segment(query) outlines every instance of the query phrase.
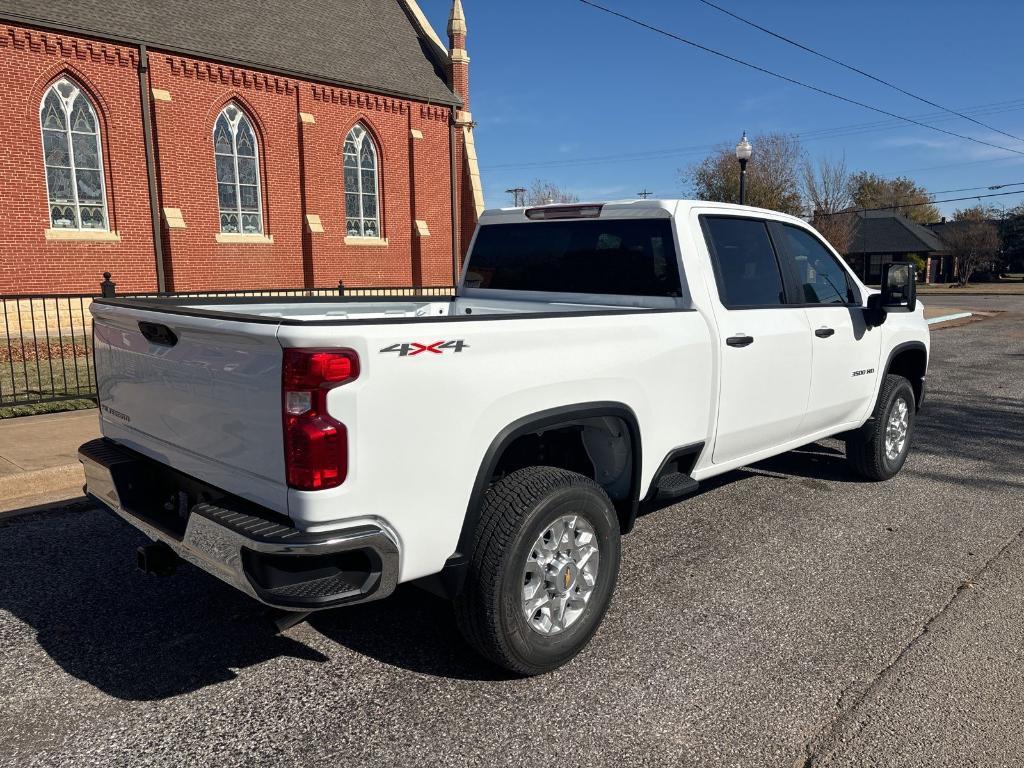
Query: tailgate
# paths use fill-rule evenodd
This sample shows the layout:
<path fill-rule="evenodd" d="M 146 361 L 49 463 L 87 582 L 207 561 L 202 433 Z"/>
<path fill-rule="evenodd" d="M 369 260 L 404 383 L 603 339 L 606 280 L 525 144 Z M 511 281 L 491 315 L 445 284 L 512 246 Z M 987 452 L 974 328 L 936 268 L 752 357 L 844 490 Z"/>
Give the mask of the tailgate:
<path fill-rule="evenodd" d="M 93 303 L 96 370 L 103 435 L 210 484 L 287 514 L 287 495 L 282 438 L 281 391 L 281 349 L 276 337 L 278 324 L 213 319 Z"/>

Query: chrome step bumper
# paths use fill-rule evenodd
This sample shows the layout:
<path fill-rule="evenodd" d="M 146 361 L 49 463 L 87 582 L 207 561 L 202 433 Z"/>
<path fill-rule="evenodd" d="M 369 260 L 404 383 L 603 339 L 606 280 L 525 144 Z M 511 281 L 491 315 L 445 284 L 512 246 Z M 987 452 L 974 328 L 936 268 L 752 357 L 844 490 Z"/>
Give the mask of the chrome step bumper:
<path fill-rule="evenodd" d="M 287 520 L 210 487 L 105 439 L 97 439 L 81 445 L 78 456 L 85 470 L 87 494 L 147 536 L 170 546 L 178 556 L 271 607 L 307 611 L 384 598 L 395 589 L 399 568 L 399 548 L 389 534 L 374 524 L 321 533 L 305 533 L 291 526 Z M 160 493 L 178 482 L 190 490 L 202 486 L 218 499 L 214 504 L 208 501 L 189 502 L 186 510 L 176 512 L 161 504 Z"/>

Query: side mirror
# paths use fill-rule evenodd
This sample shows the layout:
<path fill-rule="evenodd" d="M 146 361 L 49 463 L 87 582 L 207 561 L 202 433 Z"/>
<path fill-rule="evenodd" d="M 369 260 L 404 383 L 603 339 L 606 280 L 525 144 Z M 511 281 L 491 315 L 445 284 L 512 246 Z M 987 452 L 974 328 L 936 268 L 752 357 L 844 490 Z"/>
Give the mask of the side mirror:
<path fill-rule="evenodd" d="M 866 307 L 864 311 L 866 325 L 869 327 L 877 327 L 884 323 L 888 313 L 883 305 L 883 294 L 875 293 L 868 296 Z"/>
<path fill-rule="evenodd" d="M 913 264 L 906 262 L 894 262 L 883 266 L 881 286 L 881 304 L 886 312 L 915 312 L 917 303 L 916 294 L 916 270 Z"/>

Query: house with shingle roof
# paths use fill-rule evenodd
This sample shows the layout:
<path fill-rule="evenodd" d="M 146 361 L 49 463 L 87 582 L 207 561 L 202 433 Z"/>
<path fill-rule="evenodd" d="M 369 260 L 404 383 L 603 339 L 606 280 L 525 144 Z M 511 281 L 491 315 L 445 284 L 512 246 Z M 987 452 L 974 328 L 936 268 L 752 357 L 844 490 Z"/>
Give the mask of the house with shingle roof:
<path fill-rule="evenodd" d="M 917 223 L 893 210 L 857 212 L 853 238 L 845 257 L 861 279 L 868 284 L 880 283 L 883 265 L 896 261 L 919 260 L 923 265 L 923 282 L 947 282 L 953 278 L 953 260 L 948 248 L 938 235 L 928 227 Z"/>

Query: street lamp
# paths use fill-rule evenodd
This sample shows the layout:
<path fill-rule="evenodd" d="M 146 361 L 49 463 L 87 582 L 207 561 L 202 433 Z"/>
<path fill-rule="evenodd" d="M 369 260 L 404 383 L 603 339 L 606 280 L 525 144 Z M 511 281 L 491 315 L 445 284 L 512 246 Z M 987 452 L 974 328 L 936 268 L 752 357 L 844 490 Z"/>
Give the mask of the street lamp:
<path fill-rule="evenodd" d="M 746 170 L 747 163 L 751 157 L 753 148 L 744 132 L 735 149 L 735 154 L 740 166 L 739 205 L 745 204 Z"/>

